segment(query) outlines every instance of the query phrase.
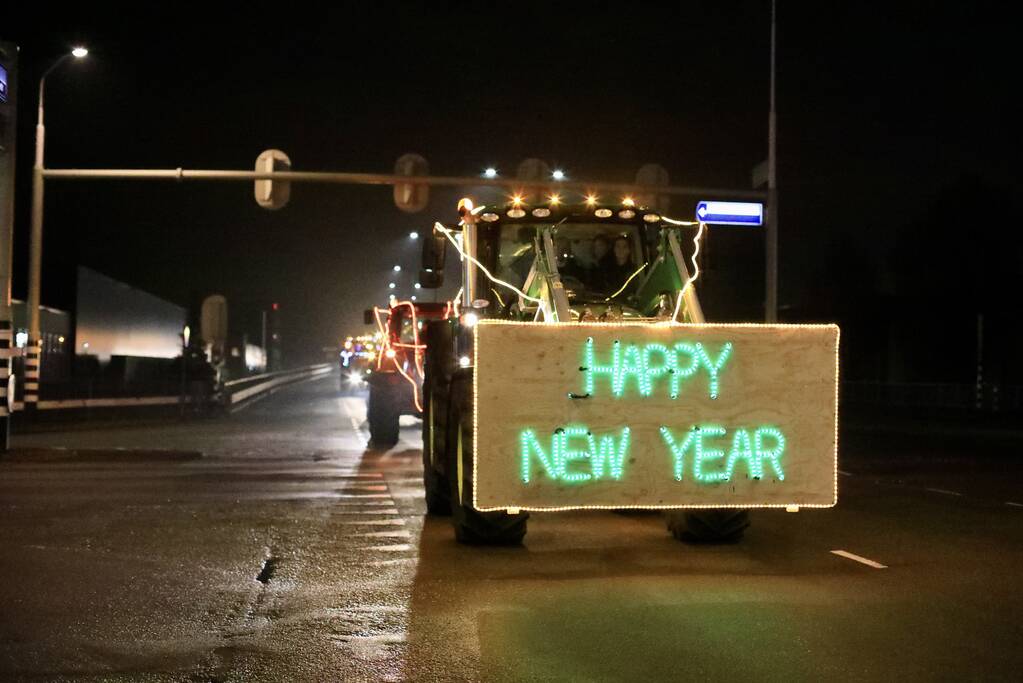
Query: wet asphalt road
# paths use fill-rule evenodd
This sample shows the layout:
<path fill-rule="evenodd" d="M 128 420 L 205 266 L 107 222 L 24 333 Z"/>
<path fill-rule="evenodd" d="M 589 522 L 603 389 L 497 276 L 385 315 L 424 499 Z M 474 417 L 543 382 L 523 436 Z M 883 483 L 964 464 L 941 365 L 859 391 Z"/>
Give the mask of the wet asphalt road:
<path fill-rule="evenodd" d="M 362 397 L 338 397 L 334 377 L 282 391 L 229 418 L 160 426 L 28 435 L 15 439 L 15 447 L 178 449 L 138 455 L 39 456 L 0 460 L 0 680 L 222 681 L 283 680 L 347 681 L 960 680 L 1020 680 L 1023 670 L 1023 505 L 1022 468 L 993 457 L 890 458 L 881 444 L 861 458 L 843 458 L 840 505 L 831 511 L 758 512 L 746 539 L 736 546 L 692 547 L 671 540 L 658 516 L 586 512 L 534 515 L 523 548 L 478 549 L 455 545 L 446 519 L 423 519 L 419 425 L 409 418 L 399 446 L 386 452 L 367 451 Z"/>

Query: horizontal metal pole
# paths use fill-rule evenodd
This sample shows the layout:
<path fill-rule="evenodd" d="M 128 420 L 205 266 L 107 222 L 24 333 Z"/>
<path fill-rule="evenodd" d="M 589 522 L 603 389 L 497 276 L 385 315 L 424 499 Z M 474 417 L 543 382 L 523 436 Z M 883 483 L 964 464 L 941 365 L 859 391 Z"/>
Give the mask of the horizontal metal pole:
<path fill-rule="evenodd" d="M 42 174 L 45 179 L 84 180 L 162 180 L 193 181 L 240 181 L 273 180 L 296 182 L 374 185 L 423 184 L 437 186 L 490 187 L 504 188 L 512 192 L 523 190 L 572 191 L 584 193 L 616 192 L 628 195 L 652 194 L 715 198 L 719 197 L 764 199 L 767 195 L 764 191 L 702 187 L 641 185 L 603 182 L 571 181 L 526 181 L 514 179 L 493 179 L 476 177 L 412 176 L 360 173 L 284 171 L 271 172 L 216 170 L 177 169 L 43 169 Z"/>

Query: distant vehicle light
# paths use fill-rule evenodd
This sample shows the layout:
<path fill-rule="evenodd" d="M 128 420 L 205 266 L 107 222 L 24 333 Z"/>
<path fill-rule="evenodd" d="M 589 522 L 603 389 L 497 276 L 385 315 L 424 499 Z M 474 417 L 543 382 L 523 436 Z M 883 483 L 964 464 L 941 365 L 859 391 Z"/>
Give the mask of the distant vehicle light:
<path fill-rule="evenodd" d="M 497 168 L 489 167 L 484 171 L 484 177 L 489 178 L 497 178 L 498 174 Z"/>
<path fill-rule="evenodd" d="M 417 282 L 414 285 L 414 289 L 421 289 L 421 283 Z"/>
<path fill-rule="evenodd" d="M 557 169 L 552 172 L 552 179 L 559 181 L 564 180 L 566 176 L 563 170 Z"/>
<path fill-rule="evenodd" d="M 413 294 L 410 298 L 411 301 L 415 302 L 417 299 L 418 298 L 414 295 Z M 422 323 L 420 320 L 419 324 L 420 330 L 422 327 Z"/>
<path fill-rule="evenodd" d="M 395 289 L 396 287 L 396 283 L 392 282 L 391 281 L 388 285 L 389 289 Z"/>
<path fill-rule="evenodd" d="M 396 272 L 400 272 L 402 269 L 400 265 L 396 265 L 394 266 L 393 267 L 393 271 Z"/>
<path fill-rule="evenodd" d="M 88 49 L 82 46 L 77 46 L 72 49 L 71 53 L 74 57 L 79 59 L 83 58 L 89 54 Z"/>
<path fill-rule="evenodd" d="M 413 231 L 409 233 L 409 238 L 413 240 L 414 240 L 418 239 L 419 235 L 417 231 Z"/>
<path fill-rule="evenodd" d="M 470 356 L 462 356 L 459 360 L 460 367 L 464 368 L 469 366 L 471 362 Z"/>

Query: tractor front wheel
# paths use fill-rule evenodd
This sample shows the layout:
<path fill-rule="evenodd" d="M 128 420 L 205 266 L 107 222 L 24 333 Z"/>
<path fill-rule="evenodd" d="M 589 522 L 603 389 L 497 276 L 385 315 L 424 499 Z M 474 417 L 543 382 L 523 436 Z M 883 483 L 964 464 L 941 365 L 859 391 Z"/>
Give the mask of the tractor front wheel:
<path fill-rule="evenodd" d="M 452 383 L 450 393 L 447 443 L 451 458 L 448 469 L 452 520 L 457 541 L 468 545 L 520 545 L 527 531 L 528 513 L 509 514 L 503 511 L 481 512 L 473 507 L 473 444 L 471 382 L 471 371 L 457 374 Z"/>
<path fill-rule="evenodd" d="M 748 510 L 742 509 L 712 509 L 695 512 L 675 512 L 667 514 L 667 526 L 673 537 L 684 542 L 709 544 L 718 543 L 733 543 L 741 539 L 750 523 Z"/>

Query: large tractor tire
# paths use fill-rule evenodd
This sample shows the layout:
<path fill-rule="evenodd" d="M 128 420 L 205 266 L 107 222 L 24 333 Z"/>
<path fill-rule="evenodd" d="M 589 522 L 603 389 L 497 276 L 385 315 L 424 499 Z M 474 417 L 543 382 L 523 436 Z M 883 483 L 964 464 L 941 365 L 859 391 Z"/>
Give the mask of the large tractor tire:
<path fill-rule="evenodd" d="M 667 514 L 667 526 L 673 537 L 683 542 L 708 544 L 723 543 L 734 543 L 741 539 L 750 522 L 748 510 L 742 509 L 711 509 L 697 512 L 675 512 Z"/>
<path fill-rule="evenodd" d="M 451 489 L 450 495 L 452 520 L 456 541 L 471 545 L 520 545 L 527 531 L 528 513 L 509 514 L 503 511 L 491 512 L 481 512 L 472 507 L 473 457 L 472 403 L 471 391 L 472 377 L 471 371 L 460 371 L 455 377 L 451 385 L 447 437 L 451 455 L 448 477 Z"/>
<path fill-rule="evenodd" d="M 447 476 L 449 458 L 446 446 L 449 387 L 454 367 L 453 324 L 445 320 L 426 322 L 422 338 L 426 344 L 423 393 L 423 473 L 427 514 L 445 516 L 451 514 L 450 487 Z"/>
<path fill-rule="evenodd" d="M 370 384 L 367 412 L 370 434 L 370 442 L 372 446 L 380 448 L 388 448 L 397 444 L 399 438 L 402 395 L 394 378 L 384 373 L 375 373 Z M 398 376 L 398 380 L 405 381 Z"/>

